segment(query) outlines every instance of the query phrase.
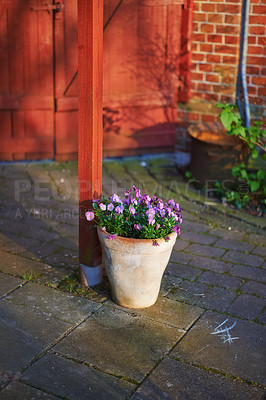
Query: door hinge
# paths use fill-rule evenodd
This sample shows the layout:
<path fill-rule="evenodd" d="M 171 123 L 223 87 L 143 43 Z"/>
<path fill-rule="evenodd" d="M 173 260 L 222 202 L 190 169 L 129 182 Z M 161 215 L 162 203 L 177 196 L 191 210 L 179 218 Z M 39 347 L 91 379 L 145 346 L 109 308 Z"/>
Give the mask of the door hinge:
<path fill-rule="evenodd" d="M 30 8 L 32 12 L 33 11 L 46 11 L 50 14 L 52 12 L 58 13 L 62 11 L 62 6 L 61 2 L 57 2 L 54 4 L 49 4 L 48 2 L 43 5 L 44 6 L 39 6 L 35 7 L 33 6 Z"/>

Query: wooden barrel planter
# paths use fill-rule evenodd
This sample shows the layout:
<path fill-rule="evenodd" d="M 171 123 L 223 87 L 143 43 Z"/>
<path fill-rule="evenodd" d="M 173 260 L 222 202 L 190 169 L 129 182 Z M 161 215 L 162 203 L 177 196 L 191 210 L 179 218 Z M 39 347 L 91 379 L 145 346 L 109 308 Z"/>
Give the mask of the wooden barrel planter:
<path fill-rule="evenodd" d="M 191 159 L 190 170 L 193 176 L 199 181 L 201 185 L 206 185 L 206 181 L 218 181 L 222 182 L 226 180 L 232 180 L 232 167 L 242 162 L 248 161 L 248 152 L 247 147 L 243 141 L 235 136 L 227 135 L 222 125 L 215 123 L 207 123 L 205 124 L 198 124 L 189 126 L 188 131 L 191 137 Z"/>

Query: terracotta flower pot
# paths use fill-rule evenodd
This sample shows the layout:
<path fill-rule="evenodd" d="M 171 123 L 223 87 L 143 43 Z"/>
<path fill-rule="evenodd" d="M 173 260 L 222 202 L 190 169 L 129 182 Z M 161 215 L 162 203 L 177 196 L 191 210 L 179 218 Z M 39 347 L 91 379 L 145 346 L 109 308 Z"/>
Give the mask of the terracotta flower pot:
<path fill-rule="evenodd" d="M 153 246 L 153 240 L 147 239 L 135 239 L 120 237 L 118 236 L 113 240 L 108 239 L 109 234 L 101 230 L 98 226 L 98 234 L 102 249 L 106 271 L 111 287 L 112 300 L 123 307 L 132 308 L 144 308 L 153 305 L 156 301 L 159 293 L 162 276 L 170 258 L 171 253 L 177 237 L 175 231 L 169 235 L 170 239 L 168 242 L 163 239 L 157 239 L 158 246 Z"/>

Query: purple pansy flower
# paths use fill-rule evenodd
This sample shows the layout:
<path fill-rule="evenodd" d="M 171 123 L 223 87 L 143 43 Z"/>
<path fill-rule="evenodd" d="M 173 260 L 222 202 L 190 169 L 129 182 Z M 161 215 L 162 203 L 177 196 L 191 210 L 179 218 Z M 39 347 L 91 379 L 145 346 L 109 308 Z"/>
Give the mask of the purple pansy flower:
<path fill-rule="evenodd" d="M 121 203 L 121 205 L 116 207 L 115 210 L 116 213 L 121 213 L 122 215 L 124 208 L 124 207 Z"/>
<path fill-rule="evenodd" d="M 155 240 L 153 240 L 153 246 L 159 246 L 159 243 Z"/>
<path fill-rule="evenodd" d="M 160 224 L 157 223 L 155 227 L 156 230 L 160 228 Z"/>
<path fill-rule="evenodd" d="M 142 228 L 143 227 L 139 224 L 134 224 L 134 228 L 137 230 L 141 230 Z"/>
<path fill-rule="evenodd" d="M 134 215 L 136 212 L 135 208 L 132 206 L 130 206 L 129 209 L 131 215 Z"/>
<path fill-rule="evenodd" d="M 109 203 L 107 207 L 108 212 L 109 211 L 113 211 L 114 207 L 115 206 L 111 203 Z"/>
<path fill-rule="evenodd" d="M 106 209 L 106 205 L 102 203 L 100 203 L 99 206 L 102 211 L 105 211 Z"/>
<path fill-rule="evenodd" d="M 109 235 L 108 238 L 110 240 L 115 240 L 115 239 L 117 235 L 118 234 L 112 234 L 114 235 Z"/>
<path fill-rule="evenodd" d="M 116 194 L 115 194 L 110 197 L 110 198 L 112 202 L 115 202 L 122 203 L 122 202 L 118 195 Z"/>
<path fill-rule="evenodd" d="M 168 204 L 173 206 L 174 208 L 175 206 L 175 201 L 172 199 L 171 198 L 168 202 Z"/>
<path fill-rule="evenodd" d="M 180 234 L 180 227 L 177 225 L 173 227 L 173 231 L 177 233 L 178 237 Z"/>
<path fill-rule="evenodd" d="M 89 211 L 85 213 L 85 216 L 88 221 L 92 221 L 94 218 L 94 212 L 90 211 Z"/>

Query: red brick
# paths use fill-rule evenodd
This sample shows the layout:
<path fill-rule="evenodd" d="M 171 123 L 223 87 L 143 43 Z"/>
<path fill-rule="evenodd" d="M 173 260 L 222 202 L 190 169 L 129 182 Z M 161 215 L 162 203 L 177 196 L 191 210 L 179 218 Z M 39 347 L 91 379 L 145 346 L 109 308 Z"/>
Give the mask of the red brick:
<path fill-rule="evenodd" d="M 264 75 L 266 76 L 266 67 L 264 68 L 262 68 L 261 73 L 261 75 L 265 76 Z"/>
<path fill-rule="evenodd" d="M 256 44 L 256 38 L 257 40 L 256 36 L 249 36 L 248 39 L 248 44 Z"/>
<path fill-rule="evenodd" d="M 192 59 L 195 61 L 203 61 L 204 59 L 204 54 L 197 53 L 193 53 L 192 55 Z"/>
<path fill-rule="evenodd" d="M 240 39 L 238 36 L 225 36 L 225 44 L 238 44 Z"/>
<path fill-rule="evenodd" d="M 216 122 L 217 117 L 213 115 L 209 115 L 203 114 L 202 117 L 202 121 L 205 122 Z"/>
<path fill-rule="evenodd" d="M 223 23 L 223 15 L 221 14 L 208 14 L 208 22 L 215 23 Z"/>
<path fill-rule="evenodd" d="M 218 43 L 222 43 L 222 37 L 223 39 L 222 35 L 208 35 L 207 37 L 207 41 L 209 42 Z"/>
<path fill-rule="evenodd" d="M 191 91 L 191 95 L 193 98 L 194 99 L 199 100 L 203 98 L 203 93 L 201 93 L 197 91 Z"/>
<path fill-rule="evenodd" d="M 191 70 L 193 71 L 197 69 L 197 67 L 198 63 L 192 63 L 191 66 Z"/>
<path fill-rule="evenodd" d="M 252 83 L 255 85 L 266 85 L 266 77 L 262 77 L 254 76 L 256 77 L 252 77 Z"/>
<path fill-rule="evenodd" d="M 251 95 L 252 94 L 253 95 L 257 95 L 257 87 L 252 86 L 248 86 L 247 90 L 248 88 L 248 94 Z"/>
<path fill-rule="evenodd" d="M 224 75 L 222 78 L 222 83 L 224 84 L 231 85 L 235 85 L 236 83 L 236 76 L 230 75 Z"/>
<path fill-rule="evenodd" d="M 201 24 L 201 26 L 200 31 L 206 33 L 213 33 L 214 31 L 214 25 L 210 24 Z"/>
<path fill-rule="evenodd" d="M 231 14 L 235 14 L 240 13 L 241 10 L 240 5 L 236 5 L 222 4 L 217 4 L 217 12 L 220 13 Z"/>
<path fill-rule="evenodd" d="M 258 37 L 258 45 L 266 46 L 266 37 Z"/>
<path fill-rule="evenodd" d="M 259 67 L 255 67 L 247 66 L 246 73 L 250 75 L 258 75 L 260 70 L 260 68 Z"/>
<path fill-rule="evenodd" d="M 230 54 L 236 54 L 237 52 L 237 48 L 235 46 L 231 46 L 215 45 L 215 52 L 219 53 Z"/>
<path fill-rule="evenodd" d="M 266 13 L 266 6 L 259 6 L 255 5 L 253 6 L 253 10 L 252 14 L 260 14 L 265 15 Z"/>
<path fill-rule="evenodd" d="M 232 56 L 223 56 L 223 63 L 226 64 L 236 64 L 237 62 L 237 58 Z"/>
<path fill-rule="evenodd" d="M 194 32 L 198 32 L 199 30 L 199 24 L 194 22 L 193 23 L 192 31 Z"/>
<path fill-rule="evenodd" d="M 207 20 L 207 15 L 204 13 L 198 13 L 194 12 L 193 17 L 193 21 L 200 22 L 206 22 Z"/>
<path fill-rule="evenodd" d="M 214 67 L 210 64 L 203 64 L 199 65 L 199 70 L 205 72 L 212 72 L 212 68 Z"/>
<path fill-rule="evenodd" d="M 266 24 L 266 15 L 257 15 L 259 16 L 250 15 L 249 19 L 249 23 L 250 25 L 255 24 L 260 24 L 265 26 Z"/>
<path fill-rule="evenodd" d="M 203 3 L 201 6 L 201 10 L 207 12 L 214 12 L 215 10 L 215 4 L 209 3 Z"/>
<path fill-rule="evenodd" d="M 262 55 L 262 50 L 264 49 L 260 46 L 248 46 L 248 51 L 246 52 L 250 55 L 251 54 L 259 55 Z"/>
<path fill-rule="evenodd" d="M 200 51 L 205 52 L 211 53 L 212 51 L 212 45 L 208 44 L 201 44 L 200 47 Z"/>
<path fill-rule="evenodd" d="M 265 35 L 265 27 L 259 26 L 250 26 L 249 29 L 249 33 L 255 35 Z"/>
<path fill-rule="evenodd" d="M 211 92 L 212 90 L 212 86 L 210 84 L 202 83 L 198 83 L 198 90 L 204 91 L 208 91 Z"/>
<path fill-rule="evenodd" d="M 191 75 L 191 79 L 196 80 L 202 81 L 203 79 L 203 74 L 201 73 L 192 72 Z"/>
<path fill-rule="evenodd" d="M 220 79 L 218 75 L 212 74 L 206 74 L 206 81 L 208 82 L 212 82 L 219 83 Z"/>
<path fill-rule="evenodd" d="M 227 34 L 238 35 L 240 32 L 240 27 L 238 26 L 219 25 L 216 25 L 216 32 L 219 33 L 223 33 Z"/>
<path fill-rule="evenodd" d="M 221 56 L 220 55 L 216 55 L 212 54 L 213 55 L 207 55 L 207 62 L 212 63 L 220 63 L 221 59 Z"/>
<path fill-rule="evenodd" d="M 205 42 L 205 35 L 203 34 L 197 33 L 193 33 L 192 36 L 192 43 L 193 41 L 196 42 L 194 41 L 199 42 Z"/>
<path fill-rule="evenodd" d="M 225 22 L 226 24 L 237 25 L 240 23 L 240 15 L 225 15 Z"/>
<path fill-rule="evenodd" d="M 192 51 L 197 51 L 198 49 L 198 43 L 194 42 L 192 42 Z"/>
<path fill-rule="evenodd" d="M 264 66 L 265 64 L 265 59 L 264 57 L 248 56 L 247 59 L 247 64 L 250 65 L 250 64 L 253 65 L 259 65 Z"/>
<path fill-rule="evenodd" d="M 189 112 L 187 115 L 188 119 L 192 121 L 199 121 L 200 119 L 200 114 L 196 113 Z"/>
<path fill-rule="evenodd" d="M 204 99 L 209 101 L 213 101 L 218 102 L 219 97 L 218 94 L 212 93 L 205 93 L 204 95 Z"/>
<path fill-rule="evenodd" d="M 235 103 L 233 102 L 235 102 L 235 98 L 233 96 L 223 95 L 221 97 L 221 102 Z"/>
<path fill-rule="evenodd" d="M 199 3 L 195 2 L 194 3 L 194 11 L 199 11 Z"/>

